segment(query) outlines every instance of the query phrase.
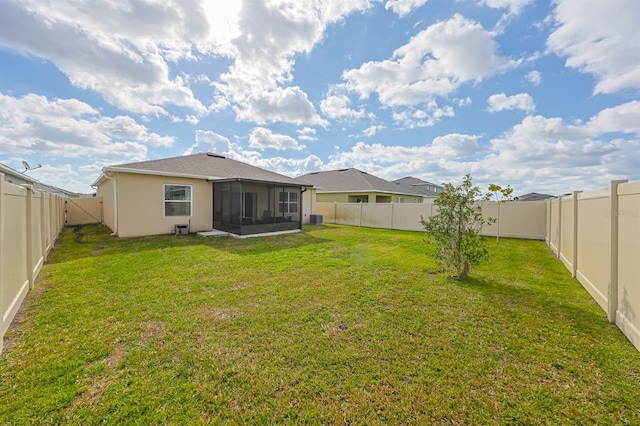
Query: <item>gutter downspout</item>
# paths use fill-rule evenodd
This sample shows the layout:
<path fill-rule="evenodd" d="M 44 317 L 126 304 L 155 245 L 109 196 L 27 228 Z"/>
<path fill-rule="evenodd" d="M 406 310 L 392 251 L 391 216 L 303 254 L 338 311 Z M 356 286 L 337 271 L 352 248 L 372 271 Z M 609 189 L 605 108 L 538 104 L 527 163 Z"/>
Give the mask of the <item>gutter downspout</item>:
<path fill-rule="evenodd" d="M 114 228 L 115 228 L 111 236 L 116 236 L 118 231 L 118 190 L 117 179 L 114 178 L 108 175 L 108 172 L 103 170 L 103 173 L 106 179 L 112 180 L 114 184 Z"/>

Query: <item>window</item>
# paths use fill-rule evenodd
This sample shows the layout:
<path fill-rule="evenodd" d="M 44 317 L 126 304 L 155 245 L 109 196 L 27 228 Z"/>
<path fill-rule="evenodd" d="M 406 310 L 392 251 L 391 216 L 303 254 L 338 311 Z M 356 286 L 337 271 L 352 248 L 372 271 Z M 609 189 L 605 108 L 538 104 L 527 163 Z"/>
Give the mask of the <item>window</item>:
<path fill-rule="evenodd" d="M 174 185 L 164 184 L 164 216 L 191 216 L 192 194 L 192 189 L 191 185 Z"/>
<path fill-rule="evenodd" d="M 279 213 L 298 213 L 298 192 L 279 192 Z"/>
<path fill-rule="evenodd" d="M 396 201 L 394 202 L 399 203 L 403 203 L 404 201 L 404 197 L 398 196 L 400 197 L 396 197 Z"/>

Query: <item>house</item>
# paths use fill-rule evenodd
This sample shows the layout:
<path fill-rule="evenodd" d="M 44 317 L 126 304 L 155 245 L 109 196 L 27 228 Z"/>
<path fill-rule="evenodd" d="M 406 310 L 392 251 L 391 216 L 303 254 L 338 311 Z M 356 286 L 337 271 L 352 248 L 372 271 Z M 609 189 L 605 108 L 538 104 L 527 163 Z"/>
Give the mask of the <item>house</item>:
<path fill-rule="evenodd" d="M 520 196 L 514 197 L 514 201 L 536 201 L 545 200 L 549 198 L 553 198 L 554 196 L 553 195 L 536 193 L 535 192 L 531 192 Z"/>
<path fill-rule="evenodd" d="M 436 184 L 419 179 L 414 177 L 409 176 L 403 178 L 391 181 L 405 188 L 410 188 L 415 191 L 419 192 L 425 196 L 425 201 L 431 201 L 436 198 L 440 192 L 444 191 L 444 187 Z"/>
<path fill-rule="evenodd" d="M 103 199 L 104 222 L 117 236 L 124 237 L 218 230 L 240 235 L 301 229 L 303 222 L 303 194 L 313 185 L 289 177 L 212 153 L 199 153 L 191 155 L 104 167 L 92 186 L 97 187 L 97 195 Z"/>
<path fill-rule="evenodd" d="M 5 165 L 0 162 L 0 173 L 4 173 L 4 181 L 15 185 L 34 184 L 38 182 L 37 180 Z"/>
<path fill-rule="evenodd" d="M 59 188 L 54 186 L 37 182 L 33 184 L 35 190 L 47 192 L 55 194 L 65 198 L 77 198 L 81 195 L 70 191 Z"/>
<path fill-rule="evenodd" d="M 314 186 L 316 190 L 316 202 L 389 203 L 423 203 L 424 195 L 414 188 L 401 186 L 352 167 L 338 170 L 315 172 L 306 174 L 297 178 Z"/>

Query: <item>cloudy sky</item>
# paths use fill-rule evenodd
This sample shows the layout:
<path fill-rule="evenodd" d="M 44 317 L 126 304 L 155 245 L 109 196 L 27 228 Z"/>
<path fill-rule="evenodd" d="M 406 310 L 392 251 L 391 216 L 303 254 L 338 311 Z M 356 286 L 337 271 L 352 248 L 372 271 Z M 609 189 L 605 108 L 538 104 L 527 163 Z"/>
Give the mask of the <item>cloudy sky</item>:
<path fill-rule="evenodd" d="M 604 187 L 613 179 L 640 180 L 640 8 L 634 0 L 95 0 L 0 0 L 0 162 L 21 171 L 21 160 L 43 167 L 27 173 L 43 182 L 74 191 L 88 192 L 103 166 L 210 151 L 291 176 L 351 166 L 388 179 L 412 176 L 435 182 L 459 182 L 464 174 L 471 173 L 476 184 L 510 184 L 518 195 L 530 191 L 553 193 Z"/>

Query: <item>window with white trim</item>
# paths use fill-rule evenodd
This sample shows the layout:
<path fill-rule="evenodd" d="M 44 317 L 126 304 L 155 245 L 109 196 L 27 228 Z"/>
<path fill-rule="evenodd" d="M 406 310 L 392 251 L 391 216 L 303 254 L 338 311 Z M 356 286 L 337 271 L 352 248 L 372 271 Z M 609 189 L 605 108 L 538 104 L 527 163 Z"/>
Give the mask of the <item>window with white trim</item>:
<path fill-rule="evenodd" d="M 394 202 L 399 203 L 403 203 L 404 201 L 404 197 L 400 196 L 398 196 L 397 198 L 396 196 L 396 201 Z"/>
<path fill-rule="evenodd" d="M 164 216 L 170 217 L 171 216 L 191 216 L 192 212 L 192 185 L 180 185 L 164 184 Z"/>
<path fill-rule="evenodd" d="M 279 213 L 298 213 L 298 192 L 279 192 Z"/>

